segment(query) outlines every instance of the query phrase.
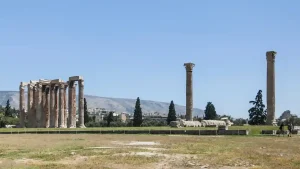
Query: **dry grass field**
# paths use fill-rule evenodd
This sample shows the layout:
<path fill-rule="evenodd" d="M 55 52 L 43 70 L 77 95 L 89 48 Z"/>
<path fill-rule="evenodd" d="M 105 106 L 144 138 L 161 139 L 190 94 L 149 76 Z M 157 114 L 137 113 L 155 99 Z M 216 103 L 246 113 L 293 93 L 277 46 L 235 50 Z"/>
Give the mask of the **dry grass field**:
<path fill-rule="evenodd" d="M 262 136 L 264 137 L 244 136 L 190 136 L 146 135 L 124 135 L 120 134 L 116 135 L 79 134 L 75 135 L 33 134 L 7 135 L 0 135 L 0 168 L 32 168 L 51 169 L 60 168 L 67 169 L 80 168 L 85 169 L 92 168 L 107 169 L 111 168 L 116 169 L 171 169 L 221 168 L 225 169 L 252 168 L 277 168 L 281 169 L 296 168 L 300 168 L 300 137 L 296 136 L 290 138 L 286 137 Z"/>

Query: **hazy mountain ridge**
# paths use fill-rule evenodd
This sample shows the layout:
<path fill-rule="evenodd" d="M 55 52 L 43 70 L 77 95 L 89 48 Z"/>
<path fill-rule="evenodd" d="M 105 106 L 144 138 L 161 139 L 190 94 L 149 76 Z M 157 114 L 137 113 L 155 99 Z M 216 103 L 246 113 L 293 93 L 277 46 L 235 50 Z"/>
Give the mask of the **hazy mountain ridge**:
<path fill-rule="evenodd" d="M 90 95 L 85 95 L 89 109 L 102 108 L 104 108 L 108 110 L 114 110 L 117 112 L 122 112 L 133 113 L 136 100 L 137 99 L 120 98 L 116 98 L 102 97 Z M 167 114 L 168 112 L 169 104 L 171 103 L 146 100 L 141 100 L 141 105 L 143 113 L 151 113 L 158 112 L 161 114 Z M 17 91 L 0 91 L 0 105 L 5 106 L 8 99 L 10 100 L 11 107 L 16 107 L 14 108 L 19 109 L 19 92 Z M 177 114 L 185 114 L 185 106 L 175 105 L 176 110 Z M 196 108 L 194 110 L 194 116 L 203 116 L 204 112 L 203 110 Z M 27 107 L 27 94 L 25 91 L 25 107 Z"/>

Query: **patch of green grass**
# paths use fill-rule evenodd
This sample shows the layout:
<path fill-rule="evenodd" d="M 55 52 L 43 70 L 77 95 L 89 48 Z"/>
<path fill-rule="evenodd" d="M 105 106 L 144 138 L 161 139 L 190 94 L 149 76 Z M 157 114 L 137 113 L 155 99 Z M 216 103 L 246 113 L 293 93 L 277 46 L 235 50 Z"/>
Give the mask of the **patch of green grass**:
<path fill-rule="evenodd" d="M 16 128 L 0 128 L 0 132 L 6 132 L 10 133 L 11 132 L 38 131 L 85 131 L 89 130 L 90 131 L 99 131 L 99 134 L 101 130 L 215 130 L 218 128 L 212 127 L 195 127 L 197 128 L 192 127 L 178 128 L 173 128 L 166 126 L 164 127 L 107 127 L 87 128 L 65 128 L 59 129 L 61 128 L 26 128 L 22 129 Z M 261 132 L 261 130 L 276 130 L 279 128 L 275 126 L 255 126 L 249 125 L 247 126 L 231 126 L 230 125 L 229 130 L 249 130 L 249 135 L 259 135 Z"/>

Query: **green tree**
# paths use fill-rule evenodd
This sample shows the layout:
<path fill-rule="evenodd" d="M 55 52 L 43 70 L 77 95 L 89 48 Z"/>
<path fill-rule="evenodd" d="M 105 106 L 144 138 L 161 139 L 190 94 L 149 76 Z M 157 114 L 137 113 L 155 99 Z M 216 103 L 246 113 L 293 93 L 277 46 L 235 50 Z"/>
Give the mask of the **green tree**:
<path fill-rule="evenodd" d="M 84 122 L 85 124 L 89 122 L 90 121 L 89 112 L 88 111 L 86 98 L 84 98 Z"/>
<path fill-rule="evenodd" d="M 141 126 L 142 122 L 143 122 L 142 115 L 142 110 L 140 105 L 140 101 L 139 96 L 136 101 L 134 113 L 133 124 L 133 126 L 137 127 Z"/>
<path fill-rule="evenodd" d="M 110 123 L 113 122 L 114 118 L 113 120 L 113 112 L 109 112 L 107 119 L 107 127 L 110 127 Z"/>
<path fill-rule="evenodd" d="M 266 123 L 266 119 L 267 111 L 265 109 L 265 105 L 263 104 L 262 95 L 262 90 L 259 90 L 256 96 L 255 101 L 250 101 L 248 102 L 254 106 L 248 110 L 249 114 L 249 124 L 254 125 L 262 125 Z"/>
<path fill-rule="evenodd" d="M 6 104 L 5 111 L 5 116 L 8 117 L 12 117 L 12 109 L 11 108 L 9 99 L 8 99 Z"/>
<path fill-rule="evenodd" d="M 176 119 L 176 113 L 175 106 L 173 102 L 173 100 L 172 100 L 169 107 L 169 111 L 167 119 L 167 124 L 169 125 L 171 121 L 176 121 L 177 117 Z"/>
<path fill-rule="evenodd" d="M 212 102 L 208 102 L 206 106 L 205 113 L 204 111 L 205 115 L 204 119 L 207 120 L 214 120 L 218 118 L 218 116 L 215 109 L 214 104 L 213 106 Z"/>

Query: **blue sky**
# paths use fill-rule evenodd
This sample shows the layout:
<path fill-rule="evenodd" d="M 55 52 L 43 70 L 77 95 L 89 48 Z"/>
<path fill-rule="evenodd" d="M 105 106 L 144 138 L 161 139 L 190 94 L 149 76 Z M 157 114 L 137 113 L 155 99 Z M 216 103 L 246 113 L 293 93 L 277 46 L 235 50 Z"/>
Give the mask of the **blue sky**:
<path fill-rule="evenodd" d="M 187 1 L 171 0 L 158 1 L 160 0 L 142 1 L 138 0 L 84 1 L 73 0 L 55 1 L 12 0 L 0 2 L 0 57 L 2 74 L 0 86 L 0 90 L 18 90 L 20 81 L 27 81 L 41 78 L 50 79 L 62 78 L 66 81 L 69 76 L 82 75 L 85 79 L 85 93 L 104 97 L 133 98 L 139 97 L 142 99 L 169 102 L 173 99 L 176 104 L 185 105 L 185 62 L 192 62 L 196 64 L 194 71 L 194 107 L 204 109 L 207 102 L 212 101 L 218 113 L 223 114 L 229 114 L 235 117 L 248 117 L 249 101 L 254 99 L 258 90 L 262 88 L 265 102 L 266 90 L 266 50 L 277 50 L 276 65 L 276 117 L 288 109 L 300 116 L 300 59 L 299 55 L 300 35 L 300 1 L 294 0 L 287 1 L 277 0 L 226 0 L 191 0 Z"/>

